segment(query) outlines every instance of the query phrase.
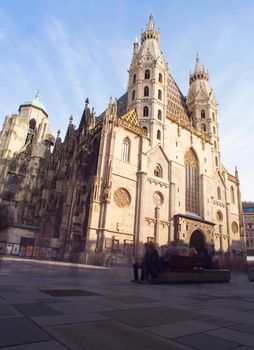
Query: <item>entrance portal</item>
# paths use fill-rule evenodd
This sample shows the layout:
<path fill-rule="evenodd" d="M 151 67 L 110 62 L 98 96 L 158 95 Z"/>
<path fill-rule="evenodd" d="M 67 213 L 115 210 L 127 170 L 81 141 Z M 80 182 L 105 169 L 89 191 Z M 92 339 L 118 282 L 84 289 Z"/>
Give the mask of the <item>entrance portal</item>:
<path fill-rule="evenodd" d="M 197 230 L 193 232 L 190 239 L 190 246 L 194 247 L 200 256 L 201 255 L 202 255 L 206 246 L 204 236 L 202 232 L 198 230 Z"/>

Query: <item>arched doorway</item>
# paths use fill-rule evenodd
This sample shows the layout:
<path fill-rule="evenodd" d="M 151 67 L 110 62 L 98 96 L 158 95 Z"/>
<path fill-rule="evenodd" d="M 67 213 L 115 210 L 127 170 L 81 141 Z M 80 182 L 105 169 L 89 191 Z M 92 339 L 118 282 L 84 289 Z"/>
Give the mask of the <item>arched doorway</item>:
<path fill-rule="evenodd" d="M 197 230 L 193 232 L 190 239 L 190 246 L 194 247 L 197 251 L 199 255 L 202 255 L 206 247 L 205 238 L 204 240 L 204 235 L 201 231 Z"/>

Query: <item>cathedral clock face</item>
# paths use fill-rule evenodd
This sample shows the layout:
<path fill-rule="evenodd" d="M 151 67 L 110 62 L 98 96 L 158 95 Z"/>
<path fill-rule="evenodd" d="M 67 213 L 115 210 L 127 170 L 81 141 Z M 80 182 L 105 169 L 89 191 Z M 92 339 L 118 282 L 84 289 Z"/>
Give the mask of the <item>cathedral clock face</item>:
<path fill-rule="evenodd" d="M 114 200 L 117 205 L 118 206 L 122 208 L 125 207 L 129 206 L 129 205 L 131 201 L 131 197 L 129 193 L 126 189 L 122 188 L 118 188 L 114 193 Z"/>
<path fill-rule="evenodd" d="M 157 192 L 154 193 L 153 198 L 154 202 L 156 205 L 157 206 L 161 206 L 163 204 L 164 200 L 163 194 L 162 193 L 157 191 Z"/>

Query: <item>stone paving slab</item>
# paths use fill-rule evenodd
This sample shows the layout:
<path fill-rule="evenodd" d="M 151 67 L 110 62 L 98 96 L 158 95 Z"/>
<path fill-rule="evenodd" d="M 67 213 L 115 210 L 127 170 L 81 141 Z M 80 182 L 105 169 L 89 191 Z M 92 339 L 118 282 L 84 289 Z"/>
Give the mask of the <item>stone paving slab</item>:
<path fill-rule="evenodd" d="M 38 342 L 30 344 L 26 344 L 14 346 L 10 346 L 2 348 L 0 349 L 3 350 L 67 350 L 67 348 L 63 346 L 63 345 L 56 341 L 47 341 L 43 342 Z"/>
<path fill-rule="evenodd" d="M 212 317 L 216 317 L 227 320 L 232 321 L 236 321 L 239 323 L 250 324 L 254 325 L 254 321 L 253 312 L 244 312 L 233 310 L 229 308 L 214 308 L 212 309 L 203 309 L 205 310 L 200 309 L 198 312 L 205 315 Z"/>
<path fill-rule="evenodd" d="M 4 304 L 0 304 L 0 319 L 14 318 L 23 317 L 23 315 L 16 310 L 16 309 L 9 305 Z"/>
<path fill-rule="evenodd" d="M 174 339 L 176 341 L 180 343 L 188 346 L 198 350 L 227 350 L 234 349 L 240 346 L 240 344 L 235 342 L 229 341 L 212 336 L 205 334 L 203 334 L 199 333 L 201 334 L 196 334 L 178 338 Z"/>
<path fill-rule="evenodd" d="M 44 304 L 55 310 L 61 313 L 66 314 L 76 314 L 90 312 L 110 311 L 113 310 L 111 307 L 108 307 L 99 303 L 93 302 L 86 302 L 81 303 L 75 302 L 64 302 L 60 303 L 54 303 Z"/>
<path fill-rule="evenodd" d="M 203 332 L 214 329 L 216 327 L 211 325 L 204 323 L 192 320 L 187 320 L 189 321 L 178 322 L 162 325 L 151 327 L 143 328 L 143 330 L 147 331 L 147 332 L 156 334 L 166 338 L 172 339 L 175 338 L 192 334 Z"/>
<path fill-rule="evenodd" d="M 21 304 L 13 304 L 13 305 L 15 308 L 17 310 L 25 316 L 29 317 L 44 316 L 59 315 L 60 313 L 50 307 L 40 303 L 25 303 Z"/>
<path fill-rule="evenodd" d="M 88 322 L 105 320 L 107 319 L 106 317 L 96 313 L 86 313 L 82 314 L 73 314 L 53 316 L 36 317 L 32 317 L 31 320 L 40 326 L 44 326 L 43 327 L 51 325 L 71 324 Z"/>
<path fill-rule="evenodd" d="M 205 333 L 211 335 L 227 340 L 230 340 L 235 342 L 239 342 L 241 344 L 246 345 L 244 346 L 254 347 L 254 335 L 252 335 L 237 331 L 230 329 L 223 328 L 214 330 L 210 331 Z"/>
<path fill-rule="evenodd" d="M 104 312 L 100 314 L 110 318 L 126 323 L 139 328 L 149 327 L 154 325 L 171 323 L 180 321 L 184 321 L 192 319 L 198 319 L 202 318 L 202 316 L 194 313 L 182 311 L 166 307 L 149 307 L 151 308 L 137 309 L 127 310 Z"/>
<path fill-rule="evenodd" d="M 234 330 L 245 333 L 249 334 L 254 335 L 254 325 L 248 324 L 235 324 L 237 325 L 232 325 L 227 328 L 229 328 L 233 330 Z M 254 344 L 253 345 L 254 347 Z"/>
<path fill-rule="evenodd" d="M 83 324 L 64 326 L 57 326 L 48 328 L 48 331 L 58 339 L 71 348 L 77 350 L 96 350 L 100 349 L 107 350 L 139 350 L 143 349 L 148 350 L 153 350 L 155 349 L 164 350 L 191 349 L 188 347 L 181 347 L 181 345 L 146 333 L 146 332 L 141 331 L 127 325 L 122 324 L 116 321 L 104 321 L 96 323 Z"/>
<path fill-rule="evenodd" d="M 0 347 L 35 342 L 37 342 L 51 339 L 51 336 L 28 319 L 22 318 L 17 319 L 10 319 L 0 320 Z"/>

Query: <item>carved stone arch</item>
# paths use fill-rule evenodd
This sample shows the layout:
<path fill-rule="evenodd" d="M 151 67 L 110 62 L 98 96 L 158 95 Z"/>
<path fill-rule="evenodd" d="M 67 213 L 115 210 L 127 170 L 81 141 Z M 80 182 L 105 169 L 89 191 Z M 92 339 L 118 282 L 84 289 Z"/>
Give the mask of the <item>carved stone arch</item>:
<path fill-rule="evenodd" d="M 199 166 L 199 162 L 197 154 L 195 150 L 192 147 L 188 149 L 185 154 L 184 158 L 185 164 L 187 164 L 194 167 L 198 168 Z"/>
<path fill-rule="evenodd" d="M 207 245 L 206 238 L 204 234 L 201 230 L 198 229 L 193 232 L 190 239 L 190 246 L 195 248 L 199 255 L 202 256 Z"/>

